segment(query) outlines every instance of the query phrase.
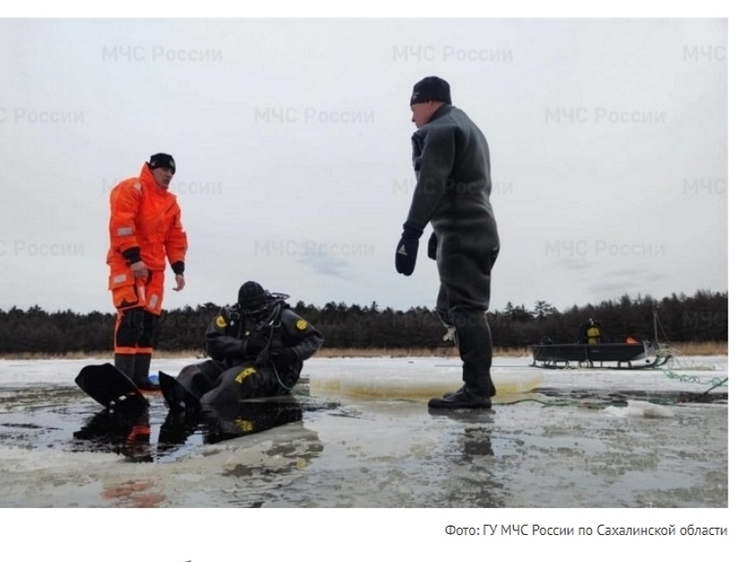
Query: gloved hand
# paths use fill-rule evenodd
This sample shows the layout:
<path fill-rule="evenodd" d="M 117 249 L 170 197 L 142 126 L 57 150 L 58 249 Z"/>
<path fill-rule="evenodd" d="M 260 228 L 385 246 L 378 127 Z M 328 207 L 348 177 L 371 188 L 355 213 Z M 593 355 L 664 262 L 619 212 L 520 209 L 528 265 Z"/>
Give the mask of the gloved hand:
<path fill-rule="evenodd" d="M 298 362 L 298 356 L 293 348 L 283 348 L 275 350 L 270 353 L 270 359 L 277 367 L 286 367 Z"/>
<path fill-rule="evenodd" d="M 262 351 L 265 347 L 267 343 L 266 339 L 259 333 L 255 333 L 248 338 L 244 341 L 244 345 L 245 355 L 250 356 L 255 356 Z"/>
<path fill-rule="evenodd" d="M 430 259 L 436 260 L 437 256 L 437 242 L 438 244 L 437 237 L 434 231 L 429 239 L 427 249 L 427 254 Z"/>
<path fill-rule="evenodd" d="M 422 235 L 422 229 L 413 226 L 406 222 L 403 226 L 403 232 L 400 240 L 397 246 L 395 257 L 395 265 L 397 272 L 408 276 L 413 273 L 415 266 L 419 244 L 419 239 Z"/>
<path fill-rule="evenodd" d="M 255 361 L 257 366 L 263 366 L 267 364 L 270 359 L 270 353 L 268 348 L 264 348 L 256 357 Z"/>

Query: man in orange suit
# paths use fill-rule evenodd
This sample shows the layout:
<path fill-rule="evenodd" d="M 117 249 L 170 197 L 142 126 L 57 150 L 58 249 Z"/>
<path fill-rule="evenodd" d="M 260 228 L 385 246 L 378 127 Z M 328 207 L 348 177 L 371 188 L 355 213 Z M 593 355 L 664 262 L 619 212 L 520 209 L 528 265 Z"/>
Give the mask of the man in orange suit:
<path fill-rule="evenodd" d="M 165 267 L 167 258 L 175 277 L 175 291 L 181 291 L 185 285 L 184 273 L 187 238 L 181 223 L 181 211 L 175 195 L 167 190 L 175 172 L 174 158 L 164 152 L 153 155 L 143 166 L 139 176 L 123 180 L 112 189 L 110 196 L 111 213 L 109 226 L 110 242 L 107 261 L 110 268 L 109 285 L 114 305 L 117 310 L 114 340 L 114 365 L 142 389 L 152 389 L 149 374 L 155 328 L 163 303 Z"/>

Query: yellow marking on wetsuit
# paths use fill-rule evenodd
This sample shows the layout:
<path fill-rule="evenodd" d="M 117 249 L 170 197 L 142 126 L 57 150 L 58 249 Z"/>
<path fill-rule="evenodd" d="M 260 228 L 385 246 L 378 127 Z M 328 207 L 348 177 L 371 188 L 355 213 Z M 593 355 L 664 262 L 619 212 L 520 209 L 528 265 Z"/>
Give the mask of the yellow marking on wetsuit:
<path fill-rule="evenodd" d="M 240 372 L 238 374 L 235 378 L 235 381 L 239 384 L 243 383 L 244 379 L 256 373 L 256 369 L 252 367 L 248 367 Z"/>

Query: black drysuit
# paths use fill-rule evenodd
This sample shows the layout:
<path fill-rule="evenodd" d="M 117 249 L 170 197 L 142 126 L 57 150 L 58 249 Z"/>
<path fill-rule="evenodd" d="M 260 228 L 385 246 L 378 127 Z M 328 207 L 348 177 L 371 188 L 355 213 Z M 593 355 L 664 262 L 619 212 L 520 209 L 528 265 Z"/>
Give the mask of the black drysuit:
<path fill-rule="evenodd" d="M 238 403 L 240 399 L 283 395 L 289 393 L 298 380 L 304 361 L 312 356 L 322 345 L 323 337 L 319 331 L 289 308 L 285 302 L 278 302 L 263 320 L 255 321 L 241 311 L 238 305 L 223 308 L 220 313 L 211 323 L 206 332 L 206 350 L 211 360 L 183 368 L 177 378 L 186 389 L 199 398 L 203 406 L 217 406 Z"/>
<path fill-rule="evenodd" d="M 436 260 L 441 284 L 437 301 L 438 315 L 444 323 L 456 328 L 457 340 L 463 364 L 463 379 L 467 390 L 479 396 L 490 396 L 494 391 L 490 377 L 492 358 L 492 338 L 485 314 L 489 307 L 491 270 L 499 252 L 500 243 L 495 219 L 490 201 L 491 189 L 490 159 L 488 143 L 482 132 L 462 110 L 445 103 L 434 114 L 429 122 L 417 130 L 412 136 L 413 162 L 417 180 L 406 226 L 422 230 L 430 222 L 436 239 Z"/>

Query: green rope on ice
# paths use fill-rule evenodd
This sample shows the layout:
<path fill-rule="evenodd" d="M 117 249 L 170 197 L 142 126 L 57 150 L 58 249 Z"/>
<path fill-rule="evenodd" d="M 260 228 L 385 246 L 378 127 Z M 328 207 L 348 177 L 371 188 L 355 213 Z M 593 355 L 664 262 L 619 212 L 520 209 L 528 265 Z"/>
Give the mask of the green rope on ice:
<path fill-rule="evenodd" d="M 728 377 L 719 382 L 717 378 L 713 380 L 718 382 L 713 386 L 712 386 L 707 390 L 692 400 L 693 401 L 698 401 L 701 399 L 710 392 L 716 388 L 723 385 L 724 384 L 728 381 Z"/>
<path fill-rule="evenodd" d="M 711 390 L 723 385 L 728 381 L 728 377 L 723 379 L 716 378 L 712 378 L 708 381 L 701 380 L 700 377 L 693 375 L 682 375 L 670 370 L 666 370 L 665 373 L 668 378 L 682 382 L 705 385 L 712 385 Z"/>
<path fill-rule="evenodd" d="M 526 398 L 508 402 L 496 402 L 492 404 L 495 406 L 506 406 L 513 405 L 525 402 L 533 402 L 541 404 L 544 407 L 565 407 L 570 406 L 581 407 L 591 409 L 602 409 L 611 406 L 623 407 L 627 405 L 627 402 L 620 400 L 596 402 L 560 401 L 545 401 L 533 398 Z"/>
<path fill-rule="evenodd" d="M 525 402 L 533 402 L 541 404 L 543 407 L 554 406 L 569 406 L 574 404 L 570 402 L 553 402 L 545 401 L 533 398 L 525 398 L 509 402 L 497 402 L 493 405 L 500 406 L 506 406 L 513 405 Z"/>
<path fill-rule="evenodd" d="M 626 407 L 628 404 L 627 400 L 609 400 L 596 402 L 582 401 L 584 402 L 572 401 L 546 401 L 533 398 L 524 398 L 508 402 L 495 402 L 493 406 L 508 406 L 526 402 L 534 402 L 540 404 L 544 407 L 563 407 L 572 406 L 581 407 L 589 409 L 604 409 L 611 406 L 616 407 Z M 728 381 L 728 377 L 722 379 L 716 378 L 712 378 L 706 381 L 697 376 L 679 374 L 670 370 L 663 370 L 668 378 L 683 382 L 710 386 L 707 390 L 696 397 L 685 401 L 690 402 L 697 401 L 701 398 L 717 388 L 726 385 Z M 650 403 L 662 405 L 675 405 L 686 400 L 671 400 L 657 399 L 652 397 L 647 399 Z"/>

